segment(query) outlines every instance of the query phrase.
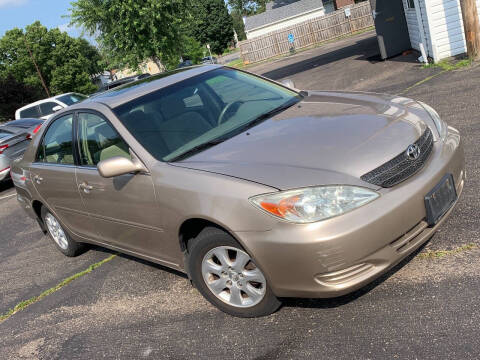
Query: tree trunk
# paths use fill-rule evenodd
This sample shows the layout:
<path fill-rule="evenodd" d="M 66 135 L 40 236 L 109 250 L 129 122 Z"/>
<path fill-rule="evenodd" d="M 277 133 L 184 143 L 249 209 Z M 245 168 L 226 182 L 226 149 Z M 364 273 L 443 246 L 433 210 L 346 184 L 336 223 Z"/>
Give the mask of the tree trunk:
<path fill-rule="evenodd" d="M 160 71 L 160 72 L 164 72 L 165 70 L 165 69 L 164 65 L 163 65 L 158 57 L 154 56 L 152 59 L 153 61 L 157 66 Z"/>
<path fill-rule="evenodd" d="M 479 18 L 477 10 L 476 1 L 474 0 L 460 0 L 462 12 L 465 34 L 466 41 L 467 47 L 467 53 L 470 58 L 474 60 L 480 59 L 480 29 Z"/>

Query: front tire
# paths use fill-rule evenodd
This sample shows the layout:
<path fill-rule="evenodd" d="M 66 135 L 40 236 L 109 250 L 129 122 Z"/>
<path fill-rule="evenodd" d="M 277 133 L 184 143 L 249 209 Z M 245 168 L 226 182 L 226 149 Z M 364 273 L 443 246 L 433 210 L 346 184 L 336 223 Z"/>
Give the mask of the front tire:
<path fill-rule="evenodd" d="M 84 249 L 84 245 L 73 241 L 58 219 L 44 206 L 43 206 L 41 210 L 41 215 L 49 236 L 59 251 L 63 253 L 66 256 L 70 257 L 74 257 L 80 254 Z"/>
<path fill-rule="evenodd" d="M 188 255 L 187 259 L 190 276 L 194 285 L 208 301 L 224 312 L 237 317 L 257 317 L 269 315 L 274 312 L 281 306 L 281 302 L 277 299 L 271 290 L 263 273 L 255 264 L 250 256 L 229 234 L 217 228 L 207 227 L 197 237 L 188 243 Z"/>

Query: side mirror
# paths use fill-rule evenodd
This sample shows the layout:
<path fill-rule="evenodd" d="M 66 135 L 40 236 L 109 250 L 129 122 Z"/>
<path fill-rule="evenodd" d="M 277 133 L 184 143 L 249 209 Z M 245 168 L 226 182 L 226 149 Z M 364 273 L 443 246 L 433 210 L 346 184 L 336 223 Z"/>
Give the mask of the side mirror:
<path fill-rule="evenodd" d="M 63 109 L 64 108 L 60 105 L 58 105 L 54 107 L 53 106 L 52 110 L 54 113 L 59 111 Z"/>
<path fill-rule="evenodd" d="M 283 85 L 292 89 L 296 89 L 293 80 L 289 79 L 284 79 L 286 80 L 281 81 L 281 85 L 282 83 Z"/>
<path fill-rule="evenodd" d="M 110 178 L 130 173 L 135 172 L 147 171 L 143 165 L 137 160 L 133 161 L 124 157 L 116 156 L 111 158 L 101 161 L 97 164 L 97 168 L 101 176 L 105 178 Z"/>

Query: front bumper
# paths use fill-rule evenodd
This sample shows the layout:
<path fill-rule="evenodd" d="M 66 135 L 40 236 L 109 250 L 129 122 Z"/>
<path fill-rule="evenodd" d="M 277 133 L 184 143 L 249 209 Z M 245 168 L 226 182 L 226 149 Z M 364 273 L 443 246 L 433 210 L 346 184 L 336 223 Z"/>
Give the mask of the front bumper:
<path fill-rule="evenodd" d="M 438 184 L 444 175 L 448 173 L 453 174 L 458 196 L 462 193 L 465 179 L 464 156 L 460 135 L 455 129 L 449 127 L 449 133 L 444 143 L 437 142 L 429 159 L 422 170 L 411 178 L 392 188 L 379 190 L 381 197 L 365 206 L 336 218 L 312 224 L 302 225 L 291 224 L 279 221 L 272 230 L 263 232 L 236 232 L 236 236 L 254 258 L 256 263 L 264 272 L 274 293 L 280 297 L 297 297 L 324 298 L 340 296 L 356 290 L 371 282 L 417 249 L 428 240 L 451 213 L 455 205 L 447 213 L 435 227 L 427 227 L 424 201 L 425 195 Z"/>

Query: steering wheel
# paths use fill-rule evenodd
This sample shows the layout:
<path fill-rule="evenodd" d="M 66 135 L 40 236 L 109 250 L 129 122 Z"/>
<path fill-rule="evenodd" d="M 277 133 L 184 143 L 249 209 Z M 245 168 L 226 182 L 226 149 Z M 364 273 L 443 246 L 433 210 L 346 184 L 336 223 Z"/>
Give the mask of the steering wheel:
<path fill-rule="evenodd" d="M 225 116 L 232 106 L 236 104 L 241 105 L 245 102 L 238 100 L 229 103 L 224 107 L 219 116 L 218 121 L 218 125 L 222 124 Z"/>

